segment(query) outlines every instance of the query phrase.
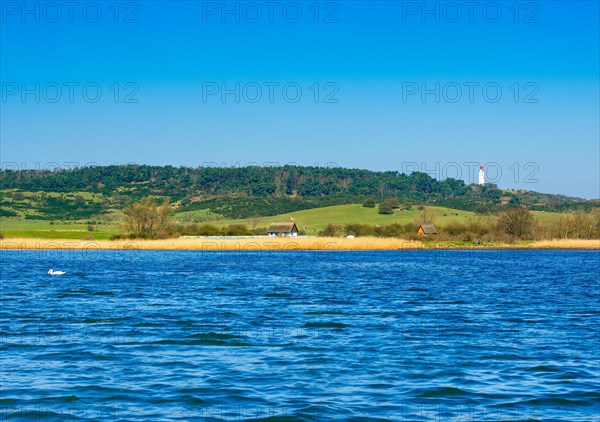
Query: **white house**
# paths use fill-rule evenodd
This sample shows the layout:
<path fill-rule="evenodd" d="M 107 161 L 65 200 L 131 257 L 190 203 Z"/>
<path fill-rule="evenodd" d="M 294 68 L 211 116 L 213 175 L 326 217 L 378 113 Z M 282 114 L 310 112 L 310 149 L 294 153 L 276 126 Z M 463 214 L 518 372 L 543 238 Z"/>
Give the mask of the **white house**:
<path fill-rule="evenodd" d="M 287 223 L 271 223 L 267 230 L 270 237 L 294 237 L 298 235 L 298 229 L 295 223 L 291 222 Z"/>

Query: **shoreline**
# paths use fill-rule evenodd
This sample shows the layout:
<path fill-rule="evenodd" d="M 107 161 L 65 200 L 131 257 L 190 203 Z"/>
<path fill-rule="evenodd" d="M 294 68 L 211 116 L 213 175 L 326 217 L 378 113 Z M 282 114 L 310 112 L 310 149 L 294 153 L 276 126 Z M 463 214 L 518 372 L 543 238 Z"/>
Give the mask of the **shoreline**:
<path fill-rule="evenodd" d="M 7 238 L 0 240 L 0 250 L 134 250 L 227 251 L 367 251 L 404 250 L 600 250 L 600 239 L 558 239 L 509 244 L 508 243 L 456 244 L 450 241 L 426 242 L 390 238 L 361 237 L 354 239 L 322 237 L 289 238 L 213 238 L 183 238 L 152 240 L 89 240 L 22 238 Z"/>

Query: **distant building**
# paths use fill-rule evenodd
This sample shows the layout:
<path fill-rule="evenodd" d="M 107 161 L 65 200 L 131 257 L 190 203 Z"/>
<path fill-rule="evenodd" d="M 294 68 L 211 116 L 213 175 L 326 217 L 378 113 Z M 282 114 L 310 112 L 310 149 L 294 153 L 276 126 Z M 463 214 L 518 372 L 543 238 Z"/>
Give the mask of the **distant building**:
<path fill-rule="evenodd" d="M 268 236 L 275 237 L 279 236 L 280 237 L 294 237 L 298 235 L 298 229 L 295 223 L 290 222 L 288 223 L 271 223 L 268 228 L 267 233 L 268 231 Z"/>
<path fill-rule="evenodd" d="M 432 224 L 424 224 L 420 225 L 416 233 L 422 236 L 433 235 L 437 234 L 437 230 L 436 227 Z"/>
<path fill-rule="evenodd" d="M 485 185 L 485 176 L 484 167 L 482 166 L 480 166 L 479 173 L 478 185 L 483 186 Z"/>

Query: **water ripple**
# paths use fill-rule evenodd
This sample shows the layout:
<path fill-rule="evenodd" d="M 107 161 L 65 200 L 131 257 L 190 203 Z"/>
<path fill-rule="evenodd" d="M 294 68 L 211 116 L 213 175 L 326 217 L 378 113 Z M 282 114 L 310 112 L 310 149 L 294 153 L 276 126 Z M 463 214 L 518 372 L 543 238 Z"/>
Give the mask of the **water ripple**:
<path fill-rule="evenodd" d="M 146 420 L 363 421 L 600 421 L 600 289 L 598 273 L 600 258 L 598 252 L 515 251 L 456 251 L 233 253 L 134 251 L 73 254 L 68 251 L 0 251 L 2 262 L 0 309 L 0 420 Z M 67 270 L 66 276 L 50 278 L 46 274 L 49 267 Z"/>

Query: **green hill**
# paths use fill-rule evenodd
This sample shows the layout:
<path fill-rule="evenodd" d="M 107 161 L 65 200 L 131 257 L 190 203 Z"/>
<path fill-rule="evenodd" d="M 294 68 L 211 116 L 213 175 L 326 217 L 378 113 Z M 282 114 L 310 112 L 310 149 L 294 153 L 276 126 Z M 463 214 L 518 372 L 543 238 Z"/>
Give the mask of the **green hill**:
<path fill-rule="evenodd" d="M 0 232 L 8 236 L 42 237 L 47 238 L 100 239 L 107 238 L 121 231 L 123 209 L 149 195 L 159 201 L 170 200 L 179 222 L 217 225 L 244 224 L 250 228 L 265 227 L 272 221 L 293 221 L 308 234 L 316 234 L 328 224 L 341 225 L 355 223 L 378 225 L 414 223 L 419 213 L 417 205 L 427 205 L 433 213 L 434 221 L 441 225 L 454 221 L 465 222 L 469 219 L 481 219 L 510 208 L 525 206 L 534 211 L 541 222 L 552 221 L 556 212 L 587 210 L 600 206 L 600 202 L 527 191 L 510 191 L 491 186 L 468 185 L 456 179 L 437 180 L 424 173 L 401 174 L 393 171 L 381 172 L 353 169 L 285 166 L 281 167 L 199 168 L 128 165 L 122 166 L 89 167 L 64 171 L 0 170 Z M 363 208 L 360 204 L 368 198 L 380 203 L 387 198 L 397 198 L 408 210 L 397 210 L 391 215 L 379 215 L 376 208 Z"/>
<path fill-rule="evenodd" d="M 322 207 L 361 203 L 367 198 L 373 198 L 378 202 L 385 198 L 397 198 L 404 202 L 480 212 L 494 212 L 523 205 L 533 210 L 552 211 L 588 210 L 598 206 L 599 202 L 526 191 L 506 191 L 493 186 L 466 185 L 464 181 L 453 179 L 437 180 L 424 173 L 402 174 L 394 171 L 378 172 L 356 169 L 289 166 L 275 167 L 210 168 L 164 167 L 137 165 L 90 167 L 62 171 L 6 170 L 0 171 L 0 217 L 19 217 L 52 220 L 82 220 L 110 214 L 146 196 L 151 196 L 160 200 L 168 198 L 181 211 L 209 210 L 214 214 L 230 219 L 271 216 Z"/>

